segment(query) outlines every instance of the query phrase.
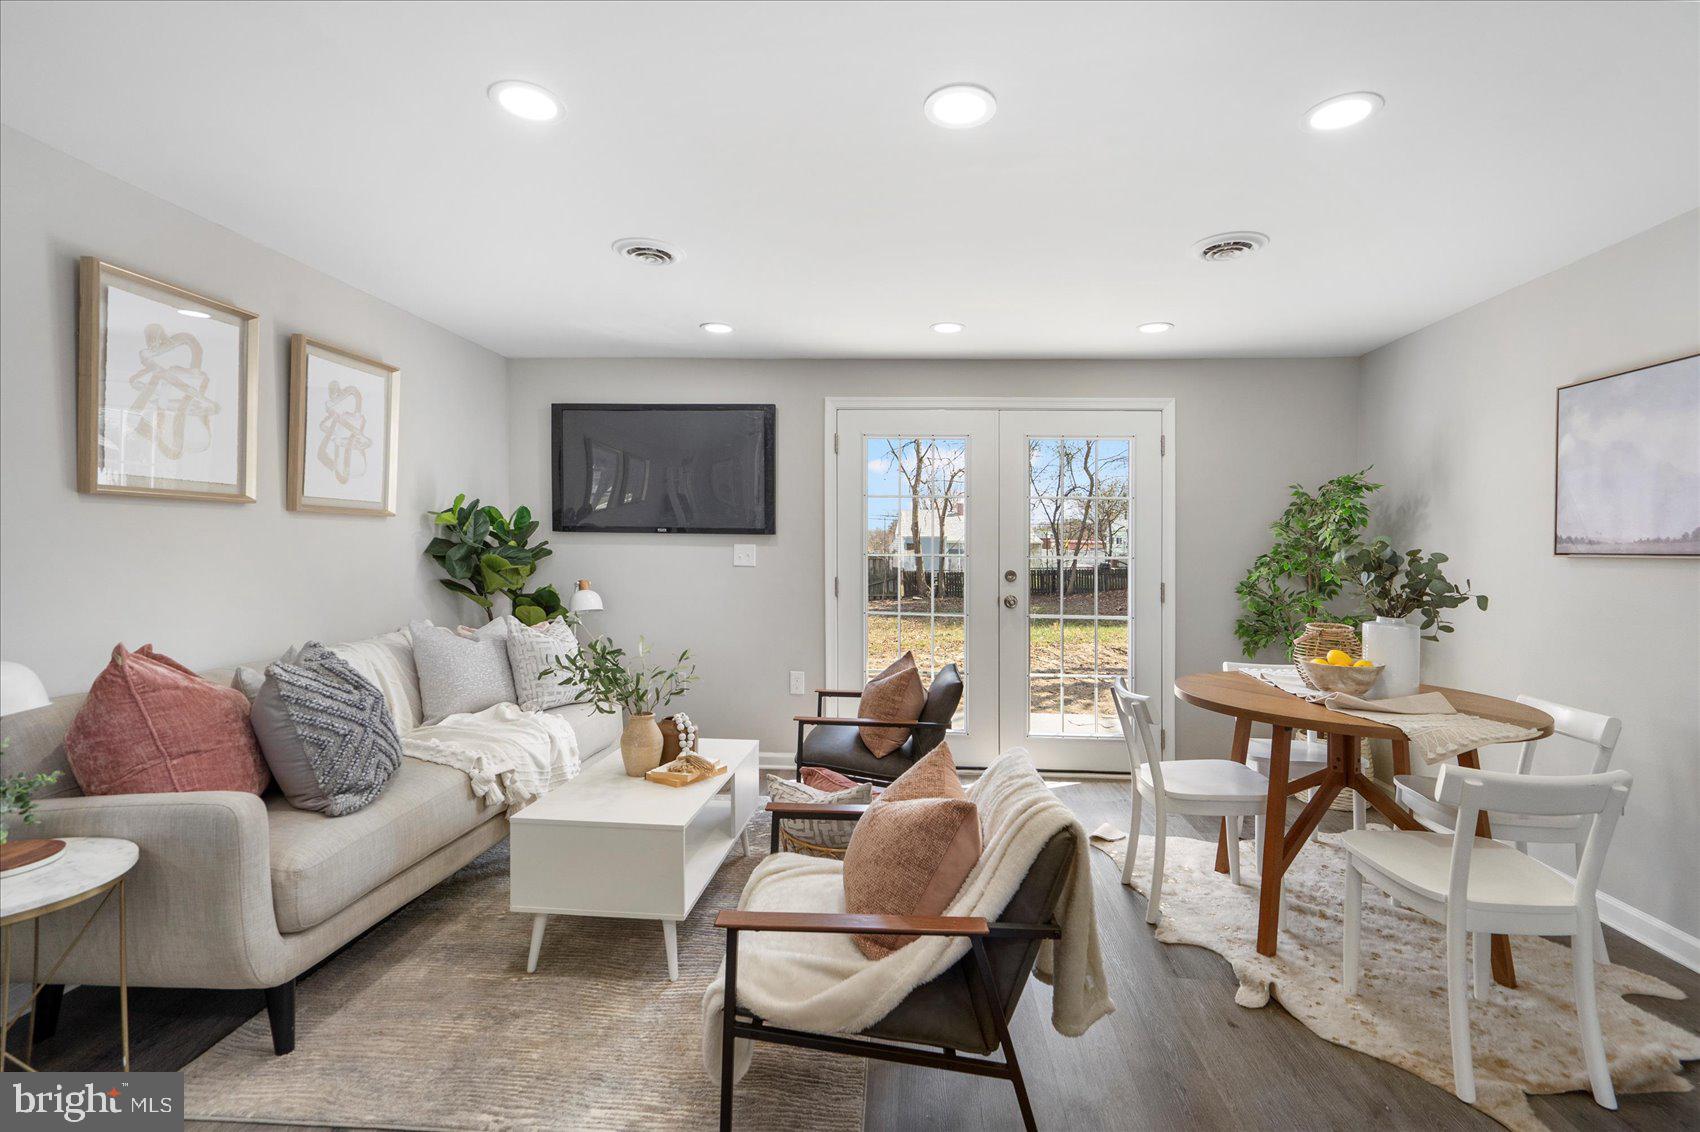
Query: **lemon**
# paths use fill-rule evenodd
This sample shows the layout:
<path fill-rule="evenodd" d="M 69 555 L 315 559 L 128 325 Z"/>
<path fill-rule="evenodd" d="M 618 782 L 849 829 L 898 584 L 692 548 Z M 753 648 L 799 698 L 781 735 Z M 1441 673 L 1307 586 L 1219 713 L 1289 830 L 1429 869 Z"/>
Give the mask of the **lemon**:
<path fill-rule="evenodd" d="M 1331 665 L 1340 666 L 1352 664 L 1352 659 L 1349 654 L 1339 649 L 1333 649 L 1328 652 L 1326 656 L 1326 662 Z"/>
<path fill-rule="evenodd" d="M 1357 660 L 1353 664 L 1354 667 L 1374 667 L 1374 662 L 1366 658 Z"/>

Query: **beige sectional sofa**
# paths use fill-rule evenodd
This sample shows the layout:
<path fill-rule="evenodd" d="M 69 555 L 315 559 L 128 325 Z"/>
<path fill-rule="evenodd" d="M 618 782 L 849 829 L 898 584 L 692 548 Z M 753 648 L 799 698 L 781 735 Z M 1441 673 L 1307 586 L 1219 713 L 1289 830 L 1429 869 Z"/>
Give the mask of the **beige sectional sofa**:
<path fill-rule="evenodd" d="M 6 774 L 62 770 L 60 781 L 37 795 L 39 824 L 10 826 L 13 837 L 112 836 L 137 842 L 141 857 L 127 883 L 128 981 L 137 986 L 264 989 L 277 1053 L 293 1049 L 294 979 L 507 836 L 506 810 L 477 798 L 464 772 L 407 757 L 380 797 L 364 809 L 338 818 L 292 808 L 275 789 L 264 797 L 232 792 L 82 796 L 69 769 L 64 737 L 85 696 L 65 695 L 40 708 L 0 717 L 0 736 L 7 738 Z M 400 726 L 418 725 L 418 692 L 410 657 L 394 635 L 336 648 L 383 689 Z M 54 977 L 55 984 L 117 985 L 117 918 L 103 912 Z M 582 758 L 590 758 L 616 745 L 618 718 L 571 706 L 551 710 L 572 725 Z M 73 910 L 44 919 L 41 940 L 44 963 L 59 955 L 83 921 Z M 38 1037 L 51 1033 L 59 990 L 48 991 L 36 1017 Z M 31 933 L 17 933 L 14 969 L 30 969 Z M 212 682 L 230 684 L 234 668 L 202 672 Z"/>

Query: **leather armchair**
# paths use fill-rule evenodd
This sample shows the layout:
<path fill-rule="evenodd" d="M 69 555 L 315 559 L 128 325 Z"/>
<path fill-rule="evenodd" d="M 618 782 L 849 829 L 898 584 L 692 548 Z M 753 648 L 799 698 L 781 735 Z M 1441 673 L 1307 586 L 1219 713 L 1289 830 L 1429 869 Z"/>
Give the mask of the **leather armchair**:
<path fill-rule="evenodd" d="M 823 710 L 826 698 L 861 698 L 861 690 L 816 689 L 817 707 L 815 715 L 793 717 L 798 729 L 796 771 L 798 778 L 805 767 L 825 767 L 856 779 L 889 784 L 942 741 L 963 695 L 963 682 L 955 664 L 945 666 L 935 675 L 917 722 L 827 716 Z M 875 756 L 861 740 L 859 728 L 867 725 L 910 728 L 911 733 L 902 746 L 884 757 Z"/>

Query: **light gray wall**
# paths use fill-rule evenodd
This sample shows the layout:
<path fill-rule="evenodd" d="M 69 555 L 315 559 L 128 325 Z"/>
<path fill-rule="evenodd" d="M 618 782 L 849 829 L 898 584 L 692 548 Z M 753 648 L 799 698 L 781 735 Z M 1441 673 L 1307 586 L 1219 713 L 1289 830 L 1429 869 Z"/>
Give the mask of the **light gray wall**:
<path fill-rule="evenodd" d="M 792 751 L 796 743 L 790 716 L 813 711 L 813 698 L 787 694 L 788 670 L 803 669 L 814 688 L 824 672 L 823 412 L 827 396 L 1176 396 L 1178 432 L 1178 664 L 1182 672 L 1213 668 L 1235 655 L 1233 586 L 1267 541 L 1265 528 L 1284 505 L 1288 482 L 1315 482 L 1352 468 L 1356 457 L 1357 373 L 1354 359 L 1180 362 L 568 360 L 510 362 L 511 478 L 514 499 L 546 514 L 550 506 L 550 403 L 557 401 L 774 402 L 777 406 L 777 534 L 770 536 L 556 534 L 544 574 L 563 586 L 580 577 L 592 579 L 608 607 L 592 624 L 627 645 L 641 633 L 666 650 L 689 646 L 699 659 L 700 684 L 681 705 L 707 733 L 758 737 L 766 750 Z M 1231 731 L 1219 718 L 1182 706 L 1176 749 L 1187 755 L 1222 754 Z M 758 567 L 750 571 L 730 565 L 733 541 L 758 543 Z"/>
<path fill-rule="evenodd" d="M 385 631 L 418 616 L 466 616 L 435 582 L 421 551 L 427 536 L 422 512 L 464 490 L 504 499 L 508 481 L 505 362 L 501 357 L 5 128 L 0 130 L 0 448 L 5 474 L 0 496 L 0 654 L 36 669 L 53 694 L 86 688 L 117 642 L 155 645 L 191 667 L 258 658 L 306 639 L 343 640 Z M 76 259 L 87 253 L 260 313 L 258 503 L 243 505 L 79 495 L 75 490 Z M 401 369 L 402 409 L 398 516 L 384 519 L 286 512 L 287 338 L 298 330 L 381 359 Z"/>
<path fill-rule="evenodd" d="M 1377 505 L 1377 526 L 1406 542 L 1451 555 L 1450 570 L 1491 597 L 1488 612 L 1459 612 L 1451 639 L 1425 648 L 1425 675 L 1432 681 L 1509 695 L 1524 693 L 1619 716 L 1625 723 L 1615 765 L 1635 775 L 1634 789 L 1605 871 L 1604 891 L 1692 935 L 1700 935 L 1700 649 L 1700 561 L 1564 558 L 1552 555 L 1556 387 L 1700 351 L 1700 211 L 1690 213 L 1374 351 L 1363 359 L 1363 453 L 1387 486 Z M 1544 770 L 1586 770 L 1582 751 L 1546 743 Z M 1510 752 L 1497 752 L 1485 762 L 1505 768 Z M 1567 850 L 1551 858 L 1568 868 Z"/>

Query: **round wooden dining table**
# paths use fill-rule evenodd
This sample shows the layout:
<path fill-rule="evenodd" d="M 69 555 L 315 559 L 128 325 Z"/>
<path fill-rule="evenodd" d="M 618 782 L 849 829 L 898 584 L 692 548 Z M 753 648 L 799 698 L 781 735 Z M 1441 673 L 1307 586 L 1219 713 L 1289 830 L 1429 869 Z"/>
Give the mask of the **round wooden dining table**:
<path fill-rule="evenodd" d="M 1276 955 L 1282 877 L 1317 828 L 1337 794 L 1350 788 L 1398 829 L 1419 830 L 1422 826 L 1361 769 L 1360 755 L 1363 739 L 1381 739 L 1391 742 L 1395 775 L 1411 773 L 1409 743 L 1404 733 L 1391 726 L 1333 710 L 1297 697 L 1243 672 L 1214 672 L 1181 676 L 1175 683 L 1175 692 L 1184 703 L 1235 718 L 1231 758 L 1245 763 L 1254 723 L 1269 725 L 1272 733 L 1269 766 L 1270 781 L 1260 882 L 1257 950 L 1263 955 Z M 1548 714 L 1512 700 L 1451 688 L 1423 685 L 1420 692 L 1441 692 L 1458 712 L 1538 730 L 1540 739 L 1551 736 L 1555 722 Z M 1327 765 L 1321 770 L 1289 781 L 1291 739 L 1295 730 L 1316 732 L 1326 737 Z M 1508 937 L 1495 935 L 1491 947 L 1493 977 L 1504 986 L 1515 986 L 1515 968 Z M 1287 823 L 1288 798 L 1309 788 L 1315 792 L 1291 826 Z M 1216 870 L 1227 872 L 1228 820 L 1224 820 L 1219 839 Z M 1462 767 L 1480 768 L 1476 750 L 1454 756 Z M 1486 813 L 1479 818 L 1477 836 L 1492 836 Z"/>

